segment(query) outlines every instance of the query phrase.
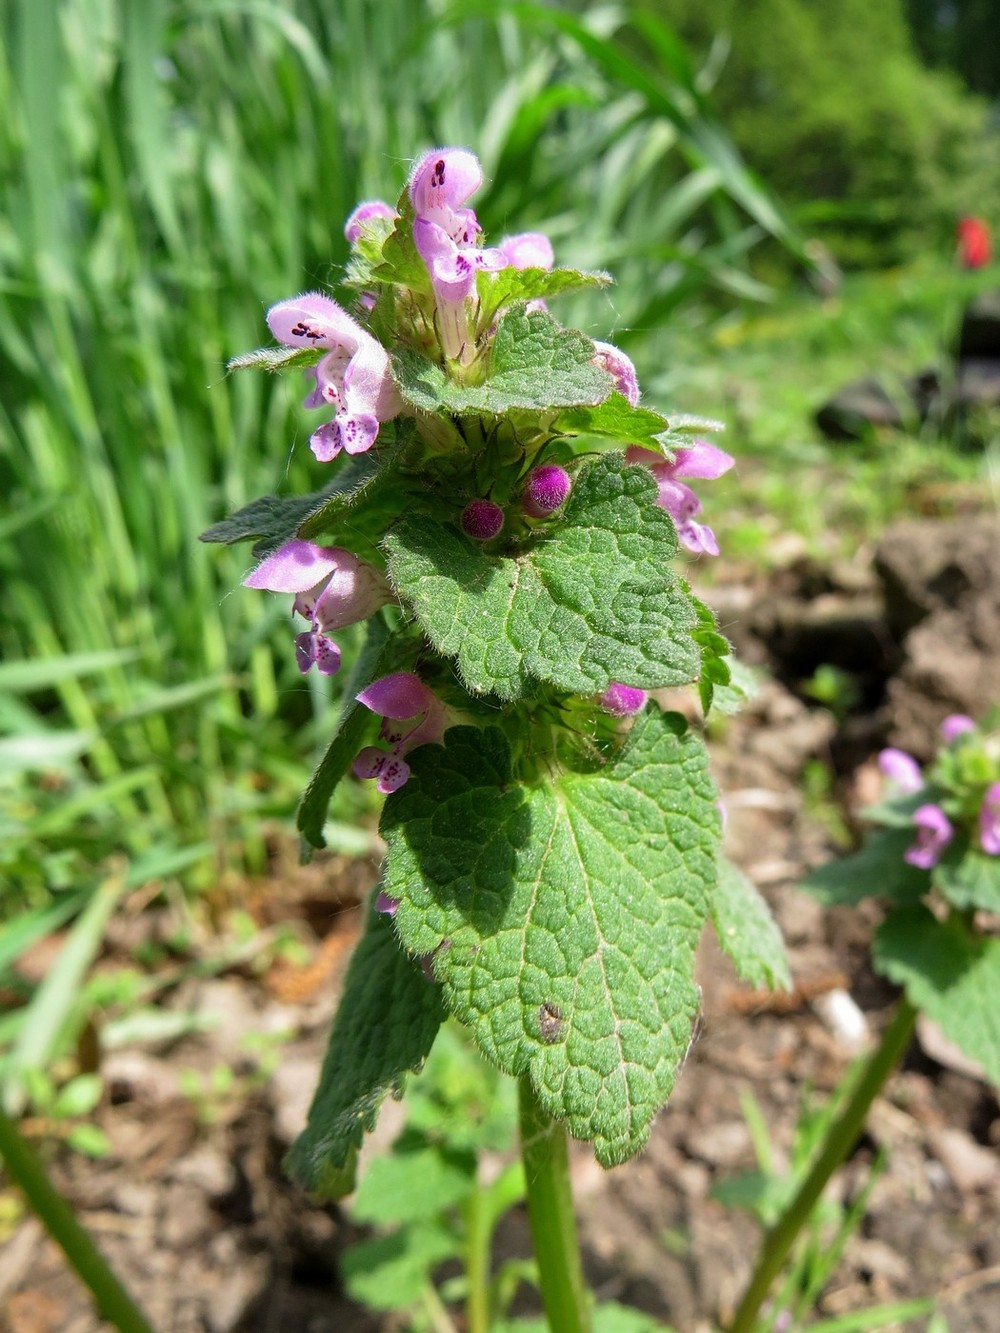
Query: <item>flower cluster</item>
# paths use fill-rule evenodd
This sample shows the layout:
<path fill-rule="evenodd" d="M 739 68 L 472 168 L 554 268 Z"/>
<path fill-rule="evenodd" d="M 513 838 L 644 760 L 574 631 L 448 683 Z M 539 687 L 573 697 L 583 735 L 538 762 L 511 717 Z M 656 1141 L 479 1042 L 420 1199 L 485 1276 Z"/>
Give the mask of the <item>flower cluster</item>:
<path fill-rule="evenodd" d="M 344 226 L 353 253 L 347 281 L 357 295 L 352 314 L 323 292 L 311 291 L 277 303 L 266 314 L 271 333 L 289 353 L 263 355 L 268 363 L 304 367 L 312 382 L 305 405 L 329 413 L 309 439 L 313 454 L 321 463 L 373 451 L 373 471 L 394 451 L 400 512 L 391 517 L 391 499 L 367 531 L 352 523 L 336 527 L 338 538 L 362 543 L 368 559 L 341 545 L 318 545 L 297 535 L 281 541 L 244 581 L 247 587 L 292 595 L 292 611 L 308 624 L 294 639 L 299 668 L 333 675 L 342 663 L 335 631 L 367 619 L 396 601 L 408 617 L 415 609 L 397 580 L 387 578 L 384 537 L 406 512 L 436 503 L 450 510 L 455 528 L 488 559 L 543 543 L 563 522 L 582 470 L 594 457 L 589 445 L 575 453 L 553 410 L 514 417 L 481 405 L 471 422 L 444 396 L 436 413 L 400 369 L 415 356 L 465 393 L 489 379 L 493 344 L 501 323 L 517 307 L 548 340 L 569 339 L 583 368 L 581 396 L 554 399 L 589 410 L 619 393 L 618 414 L 638 408 L 640 393 L 635 366 L 618 347 L 567 332 L 549 314 L 545 298 L 569 285 L 608 281 L 606 276 L 554 269 L 555 258 L 550 240 L 536 231 L 512 235 L 489 247 L 470 201 L 483 184 L 482 168 L 471 151 L 441 147 L 418 159 L 396 207 L 376 198 L 357 205 Z M 711 528 L 699 521 L 702 506 L 688 482 L 719 478 L 735 461 L 720 448 L 686 434 L 650 434 L 649 411 L 635 412 L 643 420 L 620 443 L 627 463 L 648 469 L 657 483 L 657 503 L 669 514 L 681 543 L 693 553 L 716 555 L 719 548 Z M 405 756 L 418 744 L 439 741 L 457 715 L 412 671 L 398 671 L 367 686 L 356 699 L 381 717 L 380 745 L 364 748 L 353 765 L 356 775 L 373 779 L 382 793 L 395 792 L 410 776 Z M 629 718 L 645 707 L 649 672 L 637 682 L 610 680 L 583 704 L 613 718 Z M 538 377 L 547 390 L 553 365 L 545 351 L 539 354 Z M 427 460 L 442 464 L 428 486 Z M 625 447 L 638 438 L 663 448 Z"/>
<path fill-rule="evenodd" d="M 1000 781 L 988 779 L 997 766 L 982 746 L 976 745 L 979 735 L 975 722 L 965 714 L 952 714 L 944 719 L 939 730 L 945 749 L 935 772 L 927 779 L 914 758 L 904 751 L 890 747 L 881 751 L 878 758 L 879 766 L 888 784 L 890 795 L 911 800 L 921 794 L 937 799 L 925 799 L 911 811 L 916 840 L 904 853 L 904 860 L 917 868 L 929 870 L 936 865 L 956 838 L 961 823 L 972 824 L 973 835 L 970 841 L 988 855 L 1000 855 Z M 971 762 L 957 768 L 963 749 Z M 971 774 L 971 781 L 962 779 L 965 771 Z"/>

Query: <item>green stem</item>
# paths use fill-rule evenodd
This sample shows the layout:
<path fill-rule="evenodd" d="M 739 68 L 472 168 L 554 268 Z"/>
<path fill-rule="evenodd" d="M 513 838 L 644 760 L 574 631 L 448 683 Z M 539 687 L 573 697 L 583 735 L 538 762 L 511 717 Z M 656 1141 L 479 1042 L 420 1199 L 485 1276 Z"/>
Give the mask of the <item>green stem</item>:
<path fill-rule="evenodd" d="M 536 1100 L 527 1076 L 520 1079 L 520 1116 L 521 1152 L 525 1175 L 528 1213 L 533 1246 L 538 1265 L 543 1304 L 550 1329 L 555 1333 L 591 1333 L 590 1297 L 584 1282 L 570 1185 L 566 1131 L 562 1123 L 552 1119 Z"/>
<path fill-rule="evenodd" d="M 466 1305 L 466 1333 L 490 1333 L 490 1286 L 489 1279 L 491 1230 L 488 1203 L 485 1190 L 477 1184 L 466 1206 L 466 1267 L 468 1286 Z"/>
<path fill-rule="evenodd" d="M 40 1162 L 13 1122 L 0 1109 L 0 1156 L 14 1181 L 23 1191 L 30 1205 L 93 1295 L 98 1312 L 122 1333 L 152 1333 L 152 1328 L 108 1266 L 86 1231 L 82 1228 L 69 1204 L 52 1186 Z"/>
<path fill-rule="evenodd" d="M 917 1011 L 904 997 L 871 1057 L 844 1110 L 828 1131 L 820 1154 L 794 1198 L 764 1240 L 752 1278 L 729 1329 L 729 1333 L 751 1333 L 771 1285 L 834 1171 L 847 1157 L 860 1135 L 871 1104 L 904 1052 L 913 1032 Z"/>

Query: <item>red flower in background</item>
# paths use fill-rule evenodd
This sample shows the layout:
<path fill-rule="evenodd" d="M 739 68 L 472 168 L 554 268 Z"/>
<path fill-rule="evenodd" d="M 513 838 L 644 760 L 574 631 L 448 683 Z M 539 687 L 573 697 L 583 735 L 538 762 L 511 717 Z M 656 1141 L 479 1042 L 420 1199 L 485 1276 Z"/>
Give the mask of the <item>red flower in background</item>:
<path fill-rule="evenodd" d="M 984 267 L 990 263 L 992 256 L 992 249 L 989 228 L 982 219 L 970 216 L 959 218 L 956 229 L 960 262 L 963 268 L 970 270 Z"/>

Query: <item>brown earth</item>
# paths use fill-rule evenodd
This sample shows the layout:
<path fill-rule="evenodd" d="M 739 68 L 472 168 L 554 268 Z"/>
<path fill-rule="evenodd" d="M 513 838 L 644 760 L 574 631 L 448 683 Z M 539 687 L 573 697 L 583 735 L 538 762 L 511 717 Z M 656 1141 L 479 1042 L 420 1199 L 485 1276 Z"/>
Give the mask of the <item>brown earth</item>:
<path fill-rule="evenodd" d="M 821 1098 L 837 1085 L 858 1045 L 851 1019 L 876 1034 L 892 1009 L 894 992 L 868 965 L 876 908 L 824 910 L 795 888 L 804 870 L 830 856 L 835 809 L 803 774 L 819 759 L 837 770 L 843 816 L 851 823 L 878 783 L 872 762 L 855 763 L 903 727 L 917 727 L 915 749 L 930 748 L 938 713 L 955 708 L 945 690 L 932 716 L 893 713 L 906 691 L 907 637 L 934 609 L 899 629 L 886 614 L 878 583 L 865 571 L 827 575 L 824 593 L 793 569 L 768 590 L 718 586 L 713 601 L 745 656 L 768 664 L 789 684 L 807 671 L 789 666 L 787 644 L 811 646 L 839 620 L 868 675 L 866 705 L 837 731 L 828 712 L 808 709 L 785 684 L 770 679 L 744 714 L 718 725 L 710 748 L 729 814 L 728 849 L 770 900 L 788 943 L 796 987 L 791 996 L 771 997 L 740 984 L 712 939 L 705 939 L 698 964 L 704 1008 L 693 1050 L 645 1151 L 631 1164 L 606 1174 L 580 1144 L 572 1159 L 588 1279 L 600 1297 L 635 1305 L 686 1333 L 704 1333 L 733 1311 L 760 1237 L 753 1220 L 711 1198 L 712 1185 L 756 1165 L 740 1098 L 752 1094 L 773 1137 L 777 1160 L 787 1159 L 805 1087 Z M 54 1150 L 44 1126 L 28 1126 L 47 1144 L 55 1178 L 161 1333 L 392 1333 L 406 1322 L 371 1316 L 346 1300 L 338 1282 L 338 1253 L 361 1234 L 344 1207 L 315 1207 L 282 1177 L 279 1159 L 304 1118 L 363 896 L 376 879 L 375 864 L 329 859 L 304 870 L 282 863 L 246 904 L 262 926 L 256 950 L 215 977 L 188 977 L 165 992 L 164 1005 L 207 1024 L 165 1044 L 133 1045 L 102 1057 L 108 1095 L 97 1116 L 113 1147 L 101 1161 Z M 833 1198 L 856 1198 L 880 1148 L 889 1154 L 865 1213 L 817 1307 L 817 1316 L 831 1316 L 905 1298 L 934 1297 L 951 1333 L 994 1333 L 1000 1326 L 1000 1111 L 996 1094 L 926 1024 L 874 1109 L 863 1140 L 831 1186 Z M 92 1333 L 100 1327 L 85 1292 L 33 1218 L 6 1218 L 0 1191 L 0 1328 L 7 1333 Z M 150 911 L 115 925 L 104 966 L 120 964 L 144 939 L 171 934 L 169 918 Z M 277 922 L 292 921 L 309 957 L 293 965 L 266 947 Z M 526 1223 L 518 1208 L 500 1225 L 499 1252 L 528 1254 Z M 398 1107 L 388 1107 L 376 1138 L 385 1144 L 399 1124 Z M 877 662 L 861 648 L 865 637 L 881 646 Z M 209 1095 L 214 1070 L 233 1071 Z"/>

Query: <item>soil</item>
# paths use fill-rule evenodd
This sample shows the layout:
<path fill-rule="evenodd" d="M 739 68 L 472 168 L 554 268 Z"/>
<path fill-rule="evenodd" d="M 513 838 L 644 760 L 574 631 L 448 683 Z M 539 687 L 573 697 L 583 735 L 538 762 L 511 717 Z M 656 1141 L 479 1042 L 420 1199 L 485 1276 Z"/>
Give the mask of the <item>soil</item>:
<path fill-rule="evenodd" d="M 728 812 L 728 851 L 767 896 L 787 939 L 795 982 L 792 995 L 772 996 L 740 984 L 713 940 L 705 937 L 698 965 L 704 1006 L 696 1042 L 646 1150 L 629 1165 L 605 1173 L 582 1144 L 571 1158 L 588 1279 L 599 1296 L 637 1306 L 685 1333 L 704 1333 L 730 1315 L 747 1278 L 760 1233 L 750 1216 L 713 1200 L 712 1186 L 756 1165 L 742 1100 L 752 1095 L 772 1137 L 777 1162 L 787 1160 L 805 1089 L 820 1100 L 836 1085 L 854 1055 L 886 1022 L 896 996 L 869 967 L 868 950 L 877 908 L 824 910 L 795 888 L 803 872 L 832 854 L 834 825 L 852 826 L 878 781 L 871 754 L 894 733 L 894 698 L 904 698 L 908 635 L 925 619 L 897 628 L 878 612 L 880 589 L 869 560 L 817 592 L 813 573 L 790 569 L 768 588 L 718 584 L 709 595 L 745 657 L 768 665 L 773 673 L 746 712 L 718 726 L 710 748 Z M 328 857 L 300 870 L 285 853 L 268 881 L 252 886 L 245 905 L 262 928 L 253 950 L 213 976 L 184 975 L 163 995 L 164 1008 L 193 1017 L 189 1032 L 104 1053 L 100 1062 L 108 1092 L 96 1118 L 111 1140 L 111 1153 L 95 1162 L 58 1148 L 44 1126 L 31 1126 L 48 1149 L 53 1175 L 160 1333 L 392 1333 L 406 1322 L 370 1315 L 345 1299 L 338 1278 L 338 1253 L 362 1234 L 342 1206 L 315 1207 L 281 1176 L 280 1157 L 303 1122 L 363 899 L 377 878 L 376 864 Z M 828 1317 L 907 1298 L 934 1297 L 951 1333 L 995 1333 L 1000 1326 L 1000 1114 L 996 1092 L 926 1023 L 873 1110 L 864 1137 L 830 1188 L 839 1200 L 856 1199 L 881 1148 L 888 1152 L 863 1218 L 818 1304 L 817 1315 Z M 86 1293 L 36 1221 L 24 1214 L 7 1224 L 0 1210 L 0 1326 L 4 1333 L 91 1333 L 102 1328 Z M 863 709 L 837 725 L 827 711 L 806 706 L 794 689 L 804 669 L 778 650 L 815 639 L 818 595 L 833 599 L 827 624 L 847 620 L 848 656 L 867 632 L 884 648 L 874 680 L 863 681 Z M 172 938 L 170 911 L 148 910 L 115 924 L 103 966 L 119 966 L 140 944 Z M 502 1222 L 496 1248 L 503 1254 L 529 1253 L 524 1211 L 516 1209 Z M 307 956 L 293 965 L 267 945 L 279 922 L 292 922 Z M 839 809 L 807 779 L 819 760 L 835 771 Z M 375 1137 L 384 1146 L 399 1126 L 399 1107 L 388 1106 Z M 937 718 L 923 717 L 919 742 L 929 749 Z M 862 613 L 844 617 L 836 599 Z M 893 1327 L 923 1330 L 925 1319 Z"/>

